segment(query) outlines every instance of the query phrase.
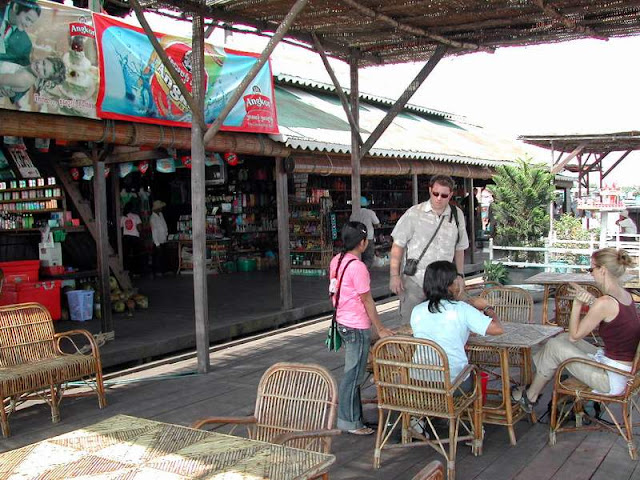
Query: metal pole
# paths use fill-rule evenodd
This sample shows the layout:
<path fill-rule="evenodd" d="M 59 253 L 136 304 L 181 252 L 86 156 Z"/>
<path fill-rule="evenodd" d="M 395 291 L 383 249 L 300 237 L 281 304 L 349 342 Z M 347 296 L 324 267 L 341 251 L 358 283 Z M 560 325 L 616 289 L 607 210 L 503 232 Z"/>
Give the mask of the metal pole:
<path fill-rule="evenodd" d="M 206 146 L 219 130 L 228 115 L 232 109 L 240 99 L 249 85 L 266 62 L 276 46 L 288 31 L 297 16 L 304 8 L 308 0 L 297 0 L 279 26 L 265 48 L 258 60 L 249 71 L 228 101 L 223 109 L 204 135 L 204 142 Z"/>
<path fill-rule="evenodd" d="M 278 244 L 279 258 L 279 273 L 280 285 L 281 307 L 284 311 L 293 308 L 291 278 L 289 232 L 289 219 L 288 196 L 287 174 L 284 168 L 284 162 L 282 157 L 275 157 L 275 164 L 276 193 L 277 209 Z"/>
<path fill-rule="evenodd" d="M 108 242 L 106 189 L 105 168 L 104 158 L 99 158 L 97 148 L 94 144 L 92 148 L 92 160 L 94 171 L 93 186 L 94 184 L 94 199 L 95 223 L 97 236 L 96 240 L 97 256 L 98 277 L 99 281 L 99 291 L 101 298 L 101 329 L 102 333 L 113 332 L 113 326 L 110 298 L 109 275 L 109 261 Z"/>
<path fill-rule="evenodd" d="M 358 213 L 361 207 L 360 203 L 361 191 L 361 147 L 359 141 L 359 83 L 358 60 L 357 52 L 353 52 L 350 58 L 350 96 L 351 110 L 355 127 L 351 127 L 351 165 L 352 169 L 351 176 L 351 187 L 352 213 Z"/>
<path fill-rule="evenodd" d="M 419 202 L 418 181 L 418 176 L 416 173 L 412 174 L 412 197 L 413 205 L 417 205 Z"/>
<path fill-rule="evenodd" d="M 198 122 L 192 122 L 191 153 L 192 232 L 193 258 L 194 306 L 197 355 L 197 368 L 199 373 L 208 373 L 210 369 L 209 348 L 209 330 L 206 255 L 206 218 L 205 195 L 205 147 L 203 139 L 203 130 Z M 200 115 L 204 115 L 204 33 L 203 29 L 204 25 L 202 16 L 198 15 L 192 18 L 192 47 L 193 67 L 192 90 L 195 107 Z"/>

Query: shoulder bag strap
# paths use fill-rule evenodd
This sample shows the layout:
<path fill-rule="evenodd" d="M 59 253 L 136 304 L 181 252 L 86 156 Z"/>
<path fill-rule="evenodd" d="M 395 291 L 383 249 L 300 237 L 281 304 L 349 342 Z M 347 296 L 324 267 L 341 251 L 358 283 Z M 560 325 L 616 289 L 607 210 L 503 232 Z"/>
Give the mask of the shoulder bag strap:
<path fill-rule="evenodd" d="M 336 316 L 339 304 L 341 288 L 342 281 L 347 268 L 351 263 L 355 261 L 355 259 L 350 259 L 347 263 L 344 268 L 337 286 L 336 293 L 335 292 L 336 299 L 333 317 L 333 321 L 336 321 Z M 336 270 L 336 277 L 338 273 Z"/>
<path fill-rule="evenodd" d="M 442 215 L 439 223 L 434 233 L 429 241 L 418 258 L 417 263 L 419 264 L 421 260 L 436 236 L 444 220 L 444 215 Z"/>

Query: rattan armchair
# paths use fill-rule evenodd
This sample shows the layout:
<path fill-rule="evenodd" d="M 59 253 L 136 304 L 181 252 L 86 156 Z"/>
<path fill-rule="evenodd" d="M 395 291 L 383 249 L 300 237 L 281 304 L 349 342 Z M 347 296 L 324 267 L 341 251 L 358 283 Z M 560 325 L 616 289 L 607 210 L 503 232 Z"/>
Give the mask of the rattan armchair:
<path fill-rule="evenodd" d="M 533 315 L 533 300 L 530 294 L 526 290 L 516 287 L 499 286 L 487 289 L 482 292 L 480 296 L 486 299 L 489 305 L 493 306 L 500 322 L 532 323 Z M 468 346 L 467 349 L 469 354 L 470 362 L 491 373 L 493 369 L 500 367 L 500 361 L 499 356 L 494 349 L 478 346 Z M 530 349 L 513 348 L 509 350 L 509 365 L 518 368 L 520 373 L 519 382 L 527 385 L 532 379 L 532 363 Z"/>
<path fill-rule="evenodd" d="M 245 425 L 247 436 L 252 439 L 324 453 L 330 453 L 332 437 L 340 434 L 341 430 L 333 429 L 337 415 L 337 385 L 329 371 L 320 365 L 282 362 L 275 364 L 264 373 L 259 383 L 254 415 L 245 417 L 210 417 L 194 422 L 192 428 L 202 428 L 208 425 L 232 425 L 231 434 L 237 425 Z M 326 473 L 321 478 L 329 478 Z"/>
<path fill-rule="evenodd" d="M 387 449 L 417 446 L 411 440 L 419 440 L 422 445 L 432 447 L 447 459 L 448 480 L 455 479 L 455 460 L 458 441 L 470 441 L 474 455 L 482 454 L 482 409 L 480 385 L 474 366 L 468 365 L 454 381 L 450 379 L 448 360 L 444 350 L 433 341 L 409 337 L 393 336 L 381 340 L 374 346 L 374 377 L 377 390 L 379 419 L 374 458 L 374 468 L 380 468 L 382 450 Z M 409 429 L 412 417 L 423 421 L 430 431 L 430 439 L 420 435 L 414 435 Z M 448 437 L 444 438 L 436 429 L 433 422 L 434 417 L 448 420 Z M 465 392 L 459 387 L 469 374 L 475 380 L 472 392 Z M 402 428 L 402 440 L 400 444 L 389 444 L 389 439 L 396 428 Z M 394 414 L 399 416 L 392 421 Z"/>
<path fill-rule="evenodd" d="M 566 283 L 558 286 L 555 293 L 555 317 L 548 322 L 549 324 L 563 327 L 567 332 L 574 296 L 569 293 L 570 284 Z M 594 285 L 585 284 L 580 286 L 597 298 L 603 295 L 602 291 Z M 596 330 L 590 335 L 594 343 L 598 344 L 600 341 Z M 580 319 L 582 319 L 586 314 L 585 312 L 581 312 Z"/>
<path fill-rule="evenodd" d="M 637 459 L 637 451 L 633 437 L 633 430 L 632 413 L 634 409 L 639 413 L 637 395 L 640 390 L 640 345 L 638 345 L 631 372 L 627 372 L 590 360 L 579 358 L 568 359 L 559 366 L 555 374 L 550 415 L 550 422 L 549 445 L 556 445 L 556 433 L 574 431 L 597 430 L 609 430 L 621 435 L 627 443 L 629 454 L 633 461 Z M 593 392 L 590 387 L 568 374 L 568 367 L 573 364 L 579 364 L 590 365 L 623 375 L 627 378 L 627 385 L 625 390 L 619 395 L 612 396 Z M 599 418 L 589 416 L 584 410 L 584 404 L 589 401 L 599 402 L 611 421 L 604 421 Z M 575 426 L 564 426 L 569 420 L 571 411 L 575 413 Z M 587 426 L 584 421 L 585 417 L 590 418 Z M 615 404 L 618 408 L 612 409 Z"/>
<path fill-rule="evenodd" d="M 418 472 L 411 480 L 444 480 L 444 468 L 443 463 L 437 460 L 434 460 Z"/>
<path fill-rule="evenodd" d="M 8 418 L 18 405 L 30 399 L 41 399 L 47 402 L 51 409 L 51 416 L 54 423 L 60 421 L 59 405 L 65 392 L 66 382 L 83 380 L 97 393 L 100 409 L 107 405 L 102 377 L 102 368 L 98 347 L 92 335 L 87 330 L 73 330 L 56 334 L 50 314 L 46 308 L 34 302 L 0 307 L 0 399 L 2 403 L 0 410 L 0 420 L 3 436 L 8 437 L 10 433 Z M 63 352 L 63 341 L 75 346 L 76 337 L 83 337 L 90 347 L 90 351 L 86 355 L 77 348 L 75 353 Z"/>

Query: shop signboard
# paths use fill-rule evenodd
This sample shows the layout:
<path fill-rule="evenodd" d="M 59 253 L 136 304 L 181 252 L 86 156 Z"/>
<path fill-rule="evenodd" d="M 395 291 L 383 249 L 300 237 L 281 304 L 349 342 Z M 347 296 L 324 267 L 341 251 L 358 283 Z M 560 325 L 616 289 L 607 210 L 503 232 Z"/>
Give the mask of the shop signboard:
<path fill-rule="evenodd" d="M 99 81 L 96 46 L 91 12 L 51 2 L 15 0 L 7 3 L 0 1 L 0 108 L 27 111 L 96 118 L 96 103 Z"/>
<path fill-rule="evenodd" d="M 0 109 L 7 109 L 95 118 L 114 119 L 175 126 L 190 126 L 191 113 L 187 103 L 157 55 L 142 29 L 107 16 L 45 0 L 13 0 L 5 3 L 0 0 Z M 258 59 L 256 54 L 234 51 L 205 44 L 205 79 L 206 83 L 205 120 L 209 124 L 215 120 L 236 88 Z M 221 130 L 260 133 L 278 133 L 271 65 L 267 62 L 232 109 Z M 158 38 L 189 92 L 192 88 L 191 59 L 191 39 L 156 33 Z"/>
<path fill-rule="evenodd" d="M 101 75 L 98 103 L 98 113 L 101 118 L 116 119 L 177 126 L 185 126 L 191 123 L 191 112 L 184 97 L 161 61 L 143 30 L 107 16 L 95 14 L 94 19 L 98 46 Z M 214 121 L 236 88 L 258 59 L 256 55 L 224 49 L 205 43 L 205 121 L 209 124 Z M 270 64 L 266 63 L 241 99 L 234 107 L 222 126 L 222 130 L 264 133 L 278 133 L 277 126 L 274 93 Z M 190 39 L 159 33 L 155 33 L 157 38 L 190 93 L 192 89 L 192 55 Z"/>

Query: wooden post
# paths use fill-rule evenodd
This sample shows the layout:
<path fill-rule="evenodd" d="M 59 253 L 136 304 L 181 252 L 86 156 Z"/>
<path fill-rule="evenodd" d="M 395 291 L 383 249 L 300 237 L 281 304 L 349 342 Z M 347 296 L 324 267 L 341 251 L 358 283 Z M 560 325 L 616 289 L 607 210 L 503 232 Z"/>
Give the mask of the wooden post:
<path fill-rule="evenodd" d="M 476 245 L 475 228 L 475 201 L 473 177 L 465 180 L 465 188 L 469 193 L 469 202 L 467 202 L 468 209 L 465 214 L 469 220 L 470 233 L 468 232 L 470 240 L 470 263 L 475 263 L 475 249 Z"/>
<path fill-rule="evenodd" d="M 417 205 L 419 202 L 418 181 L 418 176 L 415 172 L 412 175 L 412 197 L 413 205 Z"/>
<path fill-rule="evenodd" d="M 278 239 L 280 292 L 281 302 L 281 308 L 284 310 L 289 310 L 293 307 L 291 281 L 289 223 L 288 193 L 287 174 L 284 168 L 284 162 L 282 157 L 275 157 L 275 164 L 276 193 L 277 209 L 277 217 Z"/>
<path fill-rule="evenodd" d="M 359 125 L 359 82 L 358 61 L 357 52 L 353 52 L 350 58 L 350 105 L 355 128 L 352 125 L 351 132 L 351 165 L 352 169 L 351 176 L 351 187 L 352 213 L 356 213 L 360 211 L 361 183 L 361 165 Z"/>
<path fill-rule="evenodd" d="M 92 148 L 92 160 L 94 171 L 93 185 L 94 187 L 94 204 L 96 228 L 97 236 L 96 240 L 97 256 L 98 278 L 98 288 L 101 299 L 101 329 L 102 333 L 113 332 L 112 312 L 111 309 L 109 279 L 109 255 L 107 246 L 108 244 L 107 213 L 105 167 L 104 158 L 99 158 L 97 148 L 94 144 Z"/>
<path fill-rule="evenodd" d="M 112 191 L 114 210 L 114 214 L 116 229 L 116 253 L 118 257 L 118 264 L 120 269 L 124 269 L 123 262 L 122 230 L 120 227 L 121 209 L 120 184 L 119 176 L 115 171 L 111 178 L 112 184 Z"/>
<path fill-rule="evenodd" d="M 197 358 L 197 367 L 199 374 L 210 372 L 209 347 L 209 328 L 206 259 L 206 218 L 205 195 L 205 157 L 204 130 L 199 122 L 192 121 L 191 152 L 192 235 L 193 259 L 194 304 Z M 192 18 L 192 52 L 193 66 L 192 93 L 195 107 L 201 113 L 197 116 L 193 113 L 194 121 L 198 116 L 202 118 L 204 114 L 204 77 L 204 24 L 202 16 L 197 15 Z"/>

